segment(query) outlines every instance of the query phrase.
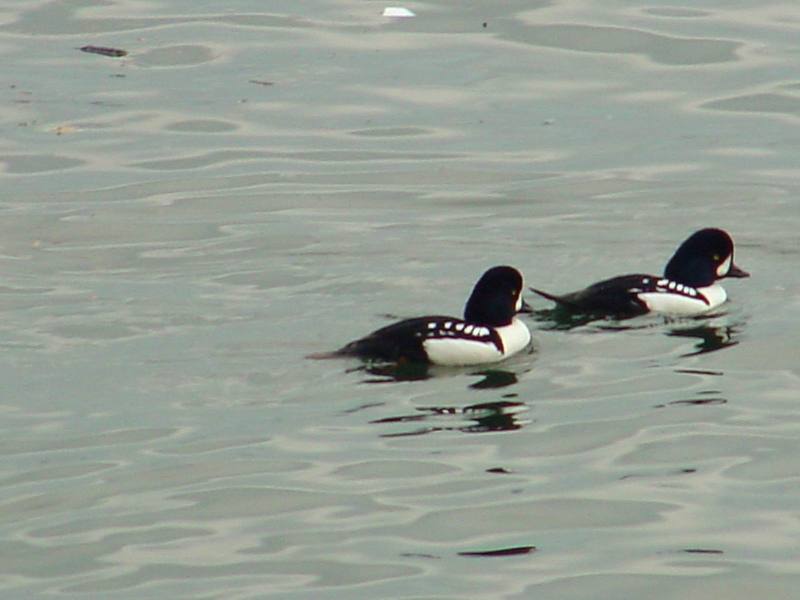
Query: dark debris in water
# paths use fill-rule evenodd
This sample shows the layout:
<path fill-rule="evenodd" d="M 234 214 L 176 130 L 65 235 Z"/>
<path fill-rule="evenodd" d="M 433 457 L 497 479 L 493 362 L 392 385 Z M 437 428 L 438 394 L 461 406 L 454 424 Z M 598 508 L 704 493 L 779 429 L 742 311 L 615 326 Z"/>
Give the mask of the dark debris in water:
<path fill-rule="evenodd" d="M 476 557 L 502 557 L 528 554 L 536 551 L 538 549 L 534 546 L 518 546 L 520 547 L 515 547 L 481 551 L 470 551 L 458 552 L 459 556 Z"/>
<path fill-rule="evenodd" d="M 110 47 L 105 47 L 90 45 L 86 45 L 77 49 L 84 52 L 109 57 L 123 57 L 128 55 L 128 51 Z"/>
<path fill-rule="evenodd" d="M 717 549 L 697 548 L 687 548 L 682 550 L 683 552 L 693 554 L 714 554 L 716 555 L 725 553 L 721 550 Z"/>
<path fill-rule="evenodd" d="M 714 405 L 720 405 L 728 403 L 726 398 L 701 398 L 699 399 L 684 399 L 671 401 L 665 404 L 660 404 L 654 405 L 654 408 L 665 408 L 666 406 L 685 405 L 691 406 Z"/>
<path fill-rule="evenodd" d="M 719 376 L 723 376 L 724 372 L 720 371 L 716 371 L 701 369 L 675 369 L 675 373 L 694 374 L 700 375 Z"/>
<path fill-rule="evenodd" d="M 675 472 L 668 473 L 668 475 L 672 475 L 677 474 L 679 475 L 696 473 L 698 469 L 694 468 L 690 468 L 682 468 Z M 620 481 L 637 478 L 647 477 L 649 475 L 643 474 L 630 473 L 624 475 L 620 477 Z"/>
<path fill-rule="evenodd" d="M 726 404 L 727 400 L 723 398 L 709 398 L 705 399 L 696 399 L 678 400 L 672 401 L 667 404 L 671 405 L 713 405 Z"/>
<path fill-rule="evenodd" d="M 510 474 L 513 472 L 503 467 L 495 467 L 493 468 L 486 469 L 487 474 L 488 473 L 497 474 Z"/>
<path fill-rule="evenodd" d="M 407 558 L 414 558 L 433 559 L 437 560 L 442 558 L 440 556 L 424 553 L 414 553 L 410 552 L 408 553 L 401 553 L 400 556 Z"/>

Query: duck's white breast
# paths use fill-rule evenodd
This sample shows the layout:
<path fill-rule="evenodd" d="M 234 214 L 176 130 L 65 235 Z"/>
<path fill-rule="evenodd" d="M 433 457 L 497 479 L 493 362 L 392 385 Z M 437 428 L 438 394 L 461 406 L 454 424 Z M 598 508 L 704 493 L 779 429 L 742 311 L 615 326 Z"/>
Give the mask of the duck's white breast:
<path fill-rule="evenodd" d="M 447 366 L 460 366 L 498 362 L 520 351 L 529 345 L 531 338 L 530 332 L 524 323 L 515 318 L 510 325 L 496 329 L 503 343 L 504 350 L 502 354 L 493 343 L 473 340 L 460 339 L 456 337 L 427 339 L 423 343 L 423 347 L 430 361 L 435 364 Z"/>
<path fill-rule="evenodd" d="M 714 309 L 726 301 L 727 295 L 723 287 L 717 283 L 696 290 L 700 295 L 692 297 L 675 293 L 663 292 L 650 292 L 637 294 L 639 298 L 643 301 L 651 312 L 681 315 L 695 315 L 704 313 Z M 707 299 L 707 303 L 702 300 Z"/>
<path fill-rule="evenodd" d="M 504 357 L 493 343 L 455 338 L 436 338 L 423 341 L 423 347 L 430 361 L 435 364 L 447 366 L 460 366 L 496 362 Z"/>
<path fill-rule="evenodd" d="M 514 317 L 511 324 L 504 327 L 500 327 L 496 329 L 503 342 L 505 357 L 510 356 L 528 347 L 531 341 L 531 334 L 527 326 L 523 322 Z"/>

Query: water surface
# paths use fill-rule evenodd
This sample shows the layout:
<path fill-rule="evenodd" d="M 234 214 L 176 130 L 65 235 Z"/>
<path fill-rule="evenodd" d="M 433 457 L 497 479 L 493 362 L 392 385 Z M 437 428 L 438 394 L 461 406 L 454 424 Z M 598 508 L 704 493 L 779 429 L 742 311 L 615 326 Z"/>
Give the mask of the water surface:
<path fill-rule="evenodd" d="M 70 2 L 11 2 L 1 11 L 0 44 L 6 74 L 0 98 L 2 209 L 0 231 L 3 397 L 0 403 L 0 589 L 6 597 L 144 598 L 577 598 L 794 597 L 798 584 L 798 407 L 797 159 L 797 9 L 790 4 L 509 2 L 411 3 L 415 19 L 384 19 L 376 2 Z M 726 284 L 732 301 L 710 318 L 556 323 L 537 299 L 533 351 L 491 368 L 410 370 L 367 368 L 354 361 L 308 361 L 306 354 L 328 350 L 395 319 L 429 312 L 458 314 L 478 274 L 493 264 L 514 264 L 538 287 L 563 292 L 621 272 L 660 271 L 681 239 L 704 225 L 727 228 L 737 241 L 736 261 L 754 276 Z M 80 52 L 87 45 L 124 49 L 121 59 Z"/>

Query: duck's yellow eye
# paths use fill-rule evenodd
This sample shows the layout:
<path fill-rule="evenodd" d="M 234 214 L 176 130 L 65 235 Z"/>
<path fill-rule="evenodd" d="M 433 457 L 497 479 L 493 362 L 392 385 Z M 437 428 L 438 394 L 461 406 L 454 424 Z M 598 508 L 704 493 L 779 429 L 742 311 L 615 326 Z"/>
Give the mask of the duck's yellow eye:
<path fill-rule="evenodd" d="M 713 260 L 715 261 L 719 261 L 720 260 L 720 256 L 718 254 L 714 254 L 713 256 Z"/>

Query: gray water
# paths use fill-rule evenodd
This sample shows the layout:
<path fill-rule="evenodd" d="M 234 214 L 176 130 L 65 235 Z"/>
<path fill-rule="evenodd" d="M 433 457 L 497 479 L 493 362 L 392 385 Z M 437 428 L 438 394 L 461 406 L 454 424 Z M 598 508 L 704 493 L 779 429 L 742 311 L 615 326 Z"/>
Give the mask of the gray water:
<path fill-rule="evenodd" d="M 563 599 L 796 598 L 800 584 L 800 427 L 798 347 L 798 145 L 800 141 L 800 5 L 756 2 L 414 2 L 415 19 L 386 19 L 375 0 L 106 2 L 17 0 L 0 10 L 2 165 L 0 320 L 0 594 L 4 598 L 391 599 L 534 598 Z M 395 318 L 431 313 L 459 314 L 476 277 L 489 265 L 514 264 L 538 287 L 563 292 L 624 272 L 659 272 L 681 239 L 704 225 L 728 228 L 737 242 L 736 262 L 753 276 L 725 284 L 732 301 L 710 318 L 673 320 L 651 317 L 559 327 L 547 315 L 548 303 L 534 298 L 534 351 L 489 369 L 432 369 L 429 373 L 365 370 L 357 361 L 310 361 L 306 354 L 332 349 Z M 80 51 L 86 44 L 124 49 L 120 59 Z"/>

